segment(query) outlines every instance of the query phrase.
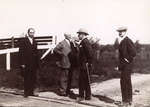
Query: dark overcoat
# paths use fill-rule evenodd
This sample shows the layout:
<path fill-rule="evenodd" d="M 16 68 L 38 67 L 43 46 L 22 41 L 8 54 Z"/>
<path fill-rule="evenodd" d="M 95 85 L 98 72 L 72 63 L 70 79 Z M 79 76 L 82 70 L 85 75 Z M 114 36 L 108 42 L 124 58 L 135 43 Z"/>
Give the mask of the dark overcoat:
<path fill-rule="evenodd" d="M 79 61 L 81 65 L 81 67 L 83 63 L 87 63 L 92 64 L 92 56 L 93 54 L 91 45 L 88 39 L 86 38 L 82 40 L 79 46 Z"/>
<path fill-rule="evenodd" d="M 132 40 L 127 37 L 125 37 L 121 42 L 119 46 L 119 70 L 121 71 L 121 75 L 120 82 L 121 86 L 122 100 L 124 102 L 130 102 L 128 103 L 132 102 L 132 88 L 131 75 L 133 64 L 133 62 L 132 64 L 134 58 L 136 54 L 136 49 L 133 42 L 132 41 Z M 127 60 L 127 61 L 125 60 L 126 58 Z"/>
<path fill-rule="evenodd" d="M 68 55 L 70 63 L 71 63 L 71 67 L 76 68 L 74 67 L 78 67 L 79 63 L 79 49 L 76 45 L 75 43 L 71 42 L 70 41 L 71 51 Z"/>
<path fill-rule="evenodd" d="M 80 68 L 79 79 L 79 97 L 84 97 L 84 93 L 85 93 L 85 97 L 86 99 L 90 99 L 91 95 L 90 80 L 90 73 L 89 69 L 87 65 L 88 64 L 90 65 L 92 62 L 92 54 L 93 56 L 92 52 L 92 48 L 90 43 L 88 39 L 86 38 L 82 40 L 79 46 L 79 64 Z"/>
<path fill-rule="evenodd" d="M 127 64 L 131 64 L 133 60 L 136 55 L 136 49 L 134 44 L 130 38 L 126 37 L 121 41 L 121 42 L 119 46 L 119 69 L 122 70 L 126 65 Z M 130 62 L 126 62 L 124 58 L 125 58 Z"/>
<path fill-rule="evenodd" d="M 28 69 L 32 70 L 36 70 L 38 68 L 38 64 L 39 60 L 38 59 L 38 55 L 37 44 L 35 40 L 33 38 L 33 43 L 32 45 L 27 37 L 24 38 L 20 39 L 19 44 L 19 55 L 20 65 L 25 65 Z"/>
<path fill-rule="evenodd" d="M 37 68 L 39 67 L 39 63 L 37 62 L 39 62 L 38 58 L 39 60 L 38 55 L 37 44 L 33 38 L 33 44 L 31 44 L 28 38 L 29 37 L 26 37 L 19 40 L 19 55 L 20 65 L 25 65 L 25 68 L 20 69 L 23 71 L 21 71 L 23 75 L 24 79 L 24 87 L 25 95 L 32 95 L 33 93 L 33 91 L 35 87 L 36 80 L 36 76 Z"/>

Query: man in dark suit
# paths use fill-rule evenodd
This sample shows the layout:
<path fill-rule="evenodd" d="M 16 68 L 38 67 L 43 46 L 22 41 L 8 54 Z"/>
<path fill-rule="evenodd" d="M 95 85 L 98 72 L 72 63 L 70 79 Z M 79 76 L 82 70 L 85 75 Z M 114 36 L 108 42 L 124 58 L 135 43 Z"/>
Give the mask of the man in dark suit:
<path fill-rule="evenodd" d="M 81 101 L 85 99 L 86 100 L 90 100 L 91 98 L 91 93 L 90 82 L 90 78 L 89 65 L 93 64 L 92 63 L 92 48 L 90 43 L 88 39 L 87 38 L 88 33 L 86 29 L 82 29 L 82 28 L 77 32 L 78 34 L 78 36 L 81 41 L 79 47 L 79 65 L 80 69 L 79 78 L 79 99 L 78 97 L 77 101 Z"/>
<path fill-rule="evenodd" d="M 78 60 L 79 50 L 77 46 L 77 45 L 73 39 L 72 37 L 69 41 L 70 41 L 70 45 L 71 51 L 68 55 L 69 59 L 71 65 L 69 70 L 67 84 L 66 94 L 70 96 L 69 97 L 75 98 L 73 91 L 71 91 L 71 85 L 73 77 L 73 74 L 76 69 L 77 71 L 78 65 Z"/>
<path fill-rule="evenodd" d="M 26 97 L 34 95 L 34 91 L 36 82 L 36 73 L 38 66 L 38 55 L 37 44 L 34 39 L 34 35 L 35 31 L 33 28 L 29 28 L 26 36 L 19 41 L 19 54 L 20 64 L 22 72 L 24 79 L 24 97 Z"/>
<path fill-rule="evenodd" d="M 119 37 L 122 39 L 119 45 L 119 69 L 121 72 L 121 77 L 120 82 L 121 86 L 122 98 L 123 105 L 131 105 L 132 103 L 132 90 L 131 75 L 133 63 L 133 60 L 136 55 L 136 49 L 134 45 L 134 44 L 130 38 L 126 36 L 127 28 L 123 27 L 121 27 L 117 30 L 119 33 Z"/>

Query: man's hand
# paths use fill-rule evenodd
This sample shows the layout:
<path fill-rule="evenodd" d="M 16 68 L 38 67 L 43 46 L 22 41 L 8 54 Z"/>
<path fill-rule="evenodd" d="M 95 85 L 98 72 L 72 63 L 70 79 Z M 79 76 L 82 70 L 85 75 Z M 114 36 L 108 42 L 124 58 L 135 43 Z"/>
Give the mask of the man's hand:
<path fill-rule="evenodd" d="M 119 70 L 118 66 L 114 68 L 117 72 Z"/>
<path fill-rule="evenodd" d="M 21 71 L 20 74 L 23 78 L 24 77 L 25 69 L 26 66 L 25 65 L 21 65 L 20 68 Z"/>
<path fill-rule="evenodd" d="M 124 60 L 128 63 L 129 63 L 128 59 L 124 58 Z"/>
<path fill-rule="evenodd" d="M 51 54 L 54 54 L 54 48 L 51 49 Z"/>
<path fill-rule="evenodd" d="M 22 68 L 25 68 L 25 65 L 21 65 Z"/>

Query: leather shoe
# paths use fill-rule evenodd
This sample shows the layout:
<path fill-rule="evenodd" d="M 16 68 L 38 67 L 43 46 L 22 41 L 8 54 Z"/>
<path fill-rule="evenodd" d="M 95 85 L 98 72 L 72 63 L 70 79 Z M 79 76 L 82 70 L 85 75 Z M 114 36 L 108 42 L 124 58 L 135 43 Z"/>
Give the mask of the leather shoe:
<path fill-rule="evenodd" d="M 85 97 L 85 100 L 91 100 L 91 97 Z"/>
<path fill-rule="evenodd" d="M 23 94 L 24 98 L 28 98 L 28 95 L 24 95 Z"/>
<path fill-rule="evenodd" d="M 77 95 L 73 93 L 71 93 L 70 95 L 69 93 L 69 98 L 74 99 L 78 98 L 77 97 Z"/>
<path fill-rule="evenodd" d="M 33 96 L 38 97 L 40 95 L 36 94 L 32 94 L 29 96 Z"/>
<path fill-rule="evenodd" d="M 77 97 L 77 100 L 75 101 L 80 102 L 84 100 L 84 98 L 82 97 Z"/>

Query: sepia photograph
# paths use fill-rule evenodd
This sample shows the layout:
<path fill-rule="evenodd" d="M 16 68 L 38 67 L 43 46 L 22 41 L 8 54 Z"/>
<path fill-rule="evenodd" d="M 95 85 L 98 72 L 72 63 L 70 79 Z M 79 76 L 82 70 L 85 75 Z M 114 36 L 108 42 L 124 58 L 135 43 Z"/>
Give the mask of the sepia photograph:
<path fill-rule="evenodd" d="M 150 0 L 0 0 L 0 107 L 150 107 L 150 28 Z"/>

